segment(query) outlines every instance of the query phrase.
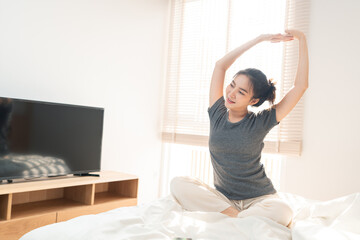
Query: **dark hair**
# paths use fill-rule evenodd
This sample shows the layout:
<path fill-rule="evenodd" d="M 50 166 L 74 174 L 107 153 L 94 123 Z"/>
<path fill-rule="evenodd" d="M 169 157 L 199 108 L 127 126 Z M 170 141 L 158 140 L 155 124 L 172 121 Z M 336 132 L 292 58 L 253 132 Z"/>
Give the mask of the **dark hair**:
<path fill-rule="evenodd" d="M 233 79 L 234 79 L 239 75 L 244 75 L 248 77 L 250 81 L 253 94 L 253 99 L 259 99 L 258 103 L 254 104 L 253 106 L 257 107 L 263 104 L 264 101 L 268 101 L 272 104 L 273 104 L 276 96 L 276 89 L 275 85 L 272 80 L 272 79 L 267 80 L 267 78 L 265 74 L 261 71 L 257 69 L 253 68 L 246 68 L 248 69 L 241 70 L 234 75 Z"/>

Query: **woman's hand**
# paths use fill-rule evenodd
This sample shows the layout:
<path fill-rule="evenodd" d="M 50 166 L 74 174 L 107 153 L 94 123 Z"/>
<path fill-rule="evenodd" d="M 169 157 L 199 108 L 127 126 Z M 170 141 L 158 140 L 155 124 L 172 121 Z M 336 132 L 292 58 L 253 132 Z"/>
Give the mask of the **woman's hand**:
<path fill-rule="evenodd" d="M 305 38 L 305 34 L 302 32 L 298 30 L 292 29 L 286 29 L 285 32 L 287 34 L 280 34 L 282 33 L 274 34 L 264 34 L 260 35 L 261 42 L 262 41 L 269 41 L 273 43 L 280 42 L 290 41 L 296 39 L 300 40 L 301 39 Z"/>
<path fill-rule="evenodd" d="M 303 38 L 305 38 L 305 34 L 302 32 L 298 30 L 291 29 L 288 29 L 284 31 L 288 34 L 286 35 L 290 35 L 299 40 Z"/>
<path fill-rule="evenodd" d="M 285 34 L 277 33 L 279 34 L 264 34 L 260 35 L 261 42 L 262 41 L 269 41 L 273 43 L 280 42 L 282 42 L 294 40 L 294 36 L 293 35 L 289 33 Z"/>

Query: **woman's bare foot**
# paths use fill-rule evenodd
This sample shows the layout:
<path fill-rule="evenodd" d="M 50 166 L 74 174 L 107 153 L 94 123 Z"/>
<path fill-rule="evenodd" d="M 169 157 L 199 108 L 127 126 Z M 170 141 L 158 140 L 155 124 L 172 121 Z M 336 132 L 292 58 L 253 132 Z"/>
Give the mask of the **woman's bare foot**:
<path fill-rule="evenodd" d="M 239 211 L 233 207 L 230 207 L 228 208 L 221 212 L 221 213 L 231 217 L 237 217 L 237 216 L 240 211 Z"/>

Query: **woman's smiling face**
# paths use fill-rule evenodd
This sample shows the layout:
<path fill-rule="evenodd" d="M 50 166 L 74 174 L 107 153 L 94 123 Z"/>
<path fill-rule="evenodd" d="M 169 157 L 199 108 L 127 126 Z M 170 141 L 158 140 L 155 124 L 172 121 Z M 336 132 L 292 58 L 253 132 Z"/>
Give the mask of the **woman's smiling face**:
<path fill-rule="evenodd" d="M 252 96 L 251 84 L 249 79 L 246 75 L 240 74 L 227 86 L 226 91 L 225 102 L 225 106 L 229 109 L 235 110 L 238 109 L 245 109 L 250 104 L 254 104 L 251 100 L 253 95 Z"/>

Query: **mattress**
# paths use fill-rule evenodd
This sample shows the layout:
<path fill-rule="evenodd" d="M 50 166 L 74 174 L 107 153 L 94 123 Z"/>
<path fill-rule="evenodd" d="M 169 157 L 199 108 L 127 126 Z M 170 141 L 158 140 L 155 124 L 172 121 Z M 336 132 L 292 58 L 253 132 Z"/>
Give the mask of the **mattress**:
<path fill-rule="evenodd" d="M 34 230 L 24 235 L 20 240 L 43 240 L 84 239 L 88 240 L 103 239 L 109 240 L 114 239 L 150 240 L 154 239 L 186 239 L 209 240 L 216 239 L 227 240 L 236 239 L 287 240 L 291 239 L 296 240 L 334 239 L 339 240 L 345 239 L 350 240 L 360 239 L 360 192 L 327 201 L 318 201 L 307 199 L 297 195 L 286 193 L 278 193 L 290 205 L 294 212 L 294 219 L 290 228 L 285 227 L 265 217 L 255 216 L 243 218 L 232 218 L 217 212 L 209 212 L 185 211 L 170 195 L 148 203 L 132 207 L 123 207 L 99 214 L 82 216 L 66 221 L 45 226 Z"/>

